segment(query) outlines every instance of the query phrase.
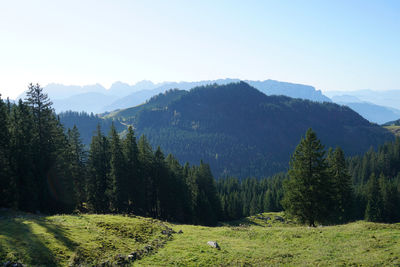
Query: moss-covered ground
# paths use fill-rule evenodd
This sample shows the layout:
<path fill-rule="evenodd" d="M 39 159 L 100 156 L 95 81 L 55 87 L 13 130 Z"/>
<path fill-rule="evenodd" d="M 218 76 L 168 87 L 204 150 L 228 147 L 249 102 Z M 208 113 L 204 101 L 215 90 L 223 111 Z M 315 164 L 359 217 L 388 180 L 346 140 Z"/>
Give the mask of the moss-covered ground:
<path fill-rule="evenodd" d="M 74 265 L 89 266 L 107 263 L 115 265 L 132 252 L 139 251 L 142 255 L 140 260 L 131 261 L 128 265 L 139 266 L 264 266 L 277 265 L 300 266 L 310 265 L 331 266 L 345 265 L 362 266 L 400 266 L 400 224 L 379 224 L 360 221 L 342 225 L 311 228 L 295 224 L 287 220 L 282 222 L 274 218 L 284 214 L 266 213 L 216 227 L 210 227 L 164 223 L 156 220 L 146 218 L 111 215 L 74 215 L 40 216 L 25 214 L 2 214 L 0 218 L 0 258 L 3 262 L 8 261 L 20 262 L 30 266 L 63 266 Z M 208 246 L 206 241 L 217 241 L 222 249 L 219 250 Z M 171 235 L 165 234 L 169 227 L 178 232 L 182 230 L 182 234 L 175 233 Z M 142 253 L 149 246 L 153 248 L 147 253 Z"/>

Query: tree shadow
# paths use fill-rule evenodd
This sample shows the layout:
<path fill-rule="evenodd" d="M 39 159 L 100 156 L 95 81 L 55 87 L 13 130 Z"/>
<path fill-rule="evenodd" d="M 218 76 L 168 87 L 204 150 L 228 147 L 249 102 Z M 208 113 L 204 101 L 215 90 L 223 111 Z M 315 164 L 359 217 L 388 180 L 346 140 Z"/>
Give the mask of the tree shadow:
<path fill-rule="evenodd" d="M 57 240 L 69 249 L 73 251 L 77 245 L 66 236 L 66 231 L 60 227 L 51 225 L 42 217 L 31 215 L 26 216 L 13 216 L 0 218 L 0 223 L 2 227 L 0 229 L 0 236 L 2 236 L 0 244 L 0 258 L 4 261 L 20 262 L 29 266 L 61 266 L 52 250 L 48 246 L 49 242 L 40 234 L 34 233 L 33 229 L 33 225 L 36 224 L 43 228 Z"/>
<path fill-rule="evenodd" d="M 46 229 L 46 231 L 52 234 L 54 238 L 60 242 L 69 249 L 71 250 L 75 250 L 75 248 L 79 245 L 67 237 L 67 233 L 65 229 L 64 229 L 60 226 L 55 225 L 50 222 L 49 222 L 44 218 L 39 218 L 35 220 L 32 221 L 34 222 L 42 227 Z"/>

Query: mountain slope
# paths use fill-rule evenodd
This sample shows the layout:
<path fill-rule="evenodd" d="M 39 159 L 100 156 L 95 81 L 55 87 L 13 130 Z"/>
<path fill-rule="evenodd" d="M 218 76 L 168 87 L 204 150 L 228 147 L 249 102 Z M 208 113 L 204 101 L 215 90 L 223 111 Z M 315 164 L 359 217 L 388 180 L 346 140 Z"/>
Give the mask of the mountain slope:
<path fill-rule="evenodd" d="M 383 106 L 377 105 L 371 103 L 363 102 L 349 102 L 351 103 L 343 102 L 336 102 L 339 104 L 345 105 L 350 107 L 352 109 L 371 122 L 382 124 L 388 121 L 391 121 L 396 119 L 400 117 L 400 110 Z"/>
<path fill-rule="evenodd" d="M 271 80 L 266 80 L 264 81 L 245 81 L 250 85 L 254 87 L 267 95 L 281 95 L 288 96 L 293 98 L 297 98 L 310 100 L 320 102 L 331 102 L 331 99 L 322 94 L 321 90 L 317 90 L 313 87 L 308 85 L 297 84 L 277 81 Z"/>
<path fill-rule="evenodd" d="M 358 90 L 354 91 L 346 91 L 345 95 L 355 97 L 362 101 L 371 103 L 382 106 L 394 108 L 400 110 L 400 90 L 386 90 L 382 91 L 374 90 Z M 329 97 L 334 98 L 341 97 L 344 93 L 340 91 L 328 91 L 324 93 Z"/>
<path fill-rule="evenodd" d="M 350 155 L 365 152 L 371 146 L 375 146 L 393 138 L 392 134 L 377 125 L 370 123 L 348 107 L 330 103 L 320 103 L 281 96 L 267 96 L 244 82 L 220 86 L 216 85 L 195 88 L 173 101 L 163 108 L 152 109 L 144 108 L 130 117 L 113 117 L 117 119 L 123 119 L 126 123 L 134 125 L 137 134 L 146 134 L 150 141 L 155 146 L 160 145 L 165 153 L 172 153 L 183 162 L 198 163 L 201 159 L 210 164 L 215 176 L 232 175 L 241 177 L 250 176 L 266 176 L 287 168 L 290 155 L 306 130 L 311 126 L 316 132 L 326 146 L 340 146 Z"/>

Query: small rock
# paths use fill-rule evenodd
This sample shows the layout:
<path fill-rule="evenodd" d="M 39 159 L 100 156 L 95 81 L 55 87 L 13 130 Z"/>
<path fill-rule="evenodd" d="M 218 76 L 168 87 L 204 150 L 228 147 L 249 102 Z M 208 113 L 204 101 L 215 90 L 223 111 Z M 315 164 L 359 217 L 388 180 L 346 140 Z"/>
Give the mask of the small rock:
<path fill-rule="evenodd" d="M 127 257 L 129 261 L 134 261 L 140 259 L 140 256 L 138 252 L 134 252 L 130 254 L 127 256 Z"/>
<path fill-rule="evenodd" d="M 178 234 L 183 234 L 183 232 L 184 231 L 180 230 L 179 229 Z"/>
<path fill-rule="evenodd" d="M 271 220 L 271 218 L 269 217 L 264 218 L 267 220 Z"/>
<path fill-rule="evenodd" d="M 207 244 L 212 247 L 217 249 L 220 250 L 220 246 L 219 245 L 216 241 L 208 241 Z"/>
<path fill-rule="evenodd" d="M 279 216 L 275 216 L 274 219 L 277 221 L 284 222 L 285 221 L 283 217 Z"/>

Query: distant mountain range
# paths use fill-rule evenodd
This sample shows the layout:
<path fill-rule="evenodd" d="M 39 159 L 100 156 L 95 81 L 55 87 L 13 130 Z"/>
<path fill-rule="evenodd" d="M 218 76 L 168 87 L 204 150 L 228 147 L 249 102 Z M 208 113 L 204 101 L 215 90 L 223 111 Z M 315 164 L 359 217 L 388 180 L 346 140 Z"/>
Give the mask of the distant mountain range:
<path fill-rule="evenodd" d="M 364 152 L 370 148 L 393 138 L 391 133 L 378 125 L 370 123 L 348 107 L 326 102 L 322 103 L 283 96 L 268 96 L 246 83 L 240 82 L 223 85 L 211 85 L 198 87 L 190 90 L 172 90 L 155 96 L 142 105 L 105 114 L 103 119 L 108 121 L 113 120 L 120 125 L 133 125 L 137 135 L 145 134 L 155 148 L 159 144 L 166 153 L 173 153 L 182 162 L 198 163 L 201 159 L 210 164 L 213 172 L 217 177 L 231 175 L 240 177 L 253 176 L 260 177 L 286 170 L 290 156 L 301 137 L 310 126 L 314 129 L 325 145 L 334 147 L 341 146 L 349 156 Z"/>
<path fill-rule="evenodd" d="M 142 81 L 132 85 L 120 82 L 116 82 L 108 89 L 99 84 L 83 86 L 70 86 L 59 84 L 49 84 L 44 88 L 53 102 L 56 112 L 60 112 L 69 110 L 78 111 L 93 112 L 94 114 L 108 112 L 133 107 L 143 103 L 151 97 L 170 89 L 190 90 L 192 88 L 212 84 L 222 85 L 241 81 L 238 79 L 220 79 L 216 80 L 209 80 L 194 82 L 172 82 L 154 83 L 150 81 Z M 256 81 L 246 80 L 247 83 L 267 95 L 280 95 L 320 102 L 334 102 L 339 104 L 348 106 L 365 118 L 371 122 L 380 124 L 400 118 L 400 90 L 377 91 L 367 90 L 350 91 L 345 93 L 340 91 L 329 91 L 324 94 L 320 91 L 311 86 L 270 80 L 260 81 Z M 25 97 L 23 93 L 20 97 Z"/>
<path fill-rule="evenodd" d="M 370 121 L 381 124 L 400 118 L 400 90 L 375 91 L 371 90 L 359 90 L 357 91 L 349 91 L 345 92 L 337 91 L 333 91 L 325 92 L 326 95 L 330 96 L 333 102 L 349 106 L 351 108 Z"/>
<path fill-rule="evenodd" d="M 108 90 L 99 84 L 84 86 L 70 86 L 59 84 L 50 84 L 44 87 L 45 91 L 53 101 L 53 106 L 57 112 L 61 112 L 69 110 L 90 112 L 97 113 L 109 112 L 114 110 L 127 108 L 141 104 L 153 96 L 171 89 L 189 90 L 195 87 L 212 84 L 217 84 L 221 85 L 241 81 L 237 79 L 219 79 L 217 80 L 208 80 L 196 82 L 167 82 L 154 84 L 150 81 L 141 81 L 134 85 L 130 85 L 122 82 L 115 82 Z M 314 101 L 324 102 L 325 101 L 330 102 L 329 98 L 325 96 L 318 90 L 311 86 L 305 85 L 274 81 L 275 80 L 267 80 L 263 81 L 245 81 L 267 95 L 284 95 L 296 98 L 306 99 Z M 17 98 L 24 98 L 26 94 L 22 94 Z"/>

